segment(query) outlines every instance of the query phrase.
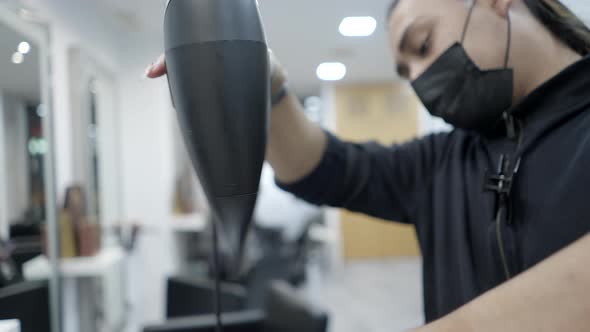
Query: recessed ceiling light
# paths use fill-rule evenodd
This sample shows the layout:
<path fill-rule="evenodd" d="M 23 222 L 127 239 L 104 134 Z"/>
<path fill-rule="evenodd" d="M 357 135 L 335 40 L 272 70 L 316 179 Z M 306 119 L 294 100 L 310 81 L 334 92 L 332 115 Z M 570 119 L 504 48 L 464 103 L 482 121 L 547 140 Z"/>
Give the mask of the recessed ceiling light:
<path fill-rule="evenodd" d="M 364 16 L 362 17 L 347 17 L 343 19 L 340 25 L 339 29 L 340 33 L 344 36 L 351 37 L 366 37 L 372 35 L 375 31 L 377 26 L 377 22 L 375 18 L 368 16 Z"/>
<path fill-rule="evenodd" d="M 24 56 L 23 54 L 19 52 L 15 52 L 12 56 L 11 59 L 14 64 L 22 64 L 24 60 Z"/>
<path fill-rule="evenodd" d="M 346 76 L 347 70 L 346 66 L 344 64 L 337 62 L 327 62 L 319 65 L 316 71 L 317 77 L 322 80 L 327 81 L 337 81 L 341 80 Z"/>
<path fill-rule="evenodd" d="M 30 52 L 31 48 L 30 44 L 28 42 L 24 41 L 18 45 L 18 52 L 20 52 L 22 54 L 27 54 Z"/>
<path fill-rule="evenodd" d="M 36 110 L 36 112 L 39 117 L 44 118 L 47 114 L 47 109 L 44 104 L 39 104 Z"/>

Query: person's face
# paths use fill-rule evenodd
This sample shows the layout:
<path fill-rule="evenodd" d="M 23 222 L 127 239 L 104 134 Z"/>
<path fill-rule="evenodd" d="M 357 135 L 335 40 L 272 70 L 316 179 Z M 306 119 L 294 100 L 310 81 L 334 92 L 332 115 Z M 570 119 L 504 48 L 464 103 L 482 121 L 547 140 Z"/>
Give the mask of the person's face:
<path fill-rule="evenodd" d="M 456 42 L 460 42 L 464 26 L 468 16 L 469 9 L 474 0 L 400 0 L 389 20 L 390 39 L 398 73 L 402 77 L 412 81 L 419 77 L 440 55 Z M 496 5 L 502 0 L 478 0 L 476 4 L 468 26 L 463 46 L 471 58 L 482 70 L 500 68 L 504 66 L 508 26 L 505 12 L 506 8 Z"/>

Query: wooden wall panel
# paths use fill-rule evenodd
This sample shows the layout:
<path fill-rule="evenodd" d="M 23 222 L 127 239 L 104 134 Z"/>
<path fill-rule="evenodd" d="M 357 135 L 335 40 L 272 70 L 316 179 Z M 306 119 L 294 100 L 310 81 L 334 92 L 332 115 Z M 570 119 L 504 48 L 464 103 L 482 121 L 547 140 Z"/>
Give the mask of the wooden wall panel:
<path fill-rule="evenodd" d="M 374 140 L 386 145 L 398 142 L 403 142 L 416 136 L 418 131 L 418 100 L 405 83 L 392 84 L 353 85 L 339 86 L 335 88 L 335 102 L 337 125 L 336 134 L 346 140 L 361 142 Z M 407 256 L 416 256 L 420 254 L 413 227 L 384 221 L 358 214 L 342 211 L 342 229 L 344 257 L 348 259 L 364 259 Z"/>

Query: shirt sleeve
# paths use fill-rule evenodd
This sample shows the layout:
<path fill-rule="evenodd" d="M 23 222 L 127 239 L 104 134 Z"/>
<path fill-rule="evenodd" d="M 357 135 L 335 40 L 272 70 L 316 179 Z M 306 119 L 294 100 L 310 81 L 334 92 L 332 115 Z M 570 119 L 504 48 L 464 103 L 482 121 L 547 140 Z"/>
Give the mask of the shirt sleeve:
<path fill-rule="evenodd" d="M 373 142 L 361 144 L 344 142 L 329 133 L 327 148 L 321 161 L 314 171 L 303 179 L 293 184 L 276 183 L 283 189 L 313 204 L 343 208 L 387 220 L 409 223 L 413 222 L 413 212 L 417 205 L 418 194 L 430 186 L 432 177 L 442 159 L 444 148 L 450 135 L 447 133 L 432 135 L 403 144 L 390 146 L 384 146 Z"/>

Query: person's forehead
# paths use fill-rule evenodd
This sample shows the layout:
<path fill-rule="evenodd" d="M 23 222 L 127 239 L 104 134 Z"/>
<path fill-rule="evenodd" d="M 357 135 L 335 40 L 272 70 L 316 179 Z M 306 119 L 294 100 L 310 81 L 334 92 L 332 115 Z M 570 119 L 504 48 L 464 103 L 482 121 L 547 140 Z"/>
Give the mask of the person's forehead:
<path fill-rule="evenodd" d="M 429 0 L 399 0 L 390 17 L 389 24 L 390 33 L 391 33 L 394 41 L 397 42 L 401 39 L 401 35 L 405 29 L 416 17 L 421 15 L 424 11 L 424 7 L 428 6 L 428 2 L 433 2 Z M 435 0 L 438 1 L 443 1 L 441 0 Z"/>
<path fill-rule="evenodd" d="M 435 16 L 450 15 L 457 8 L 464 6 L 465 0 L 399 0 L 390 17 L 389 24 L 390 33 L 391 33 L 394 40 L 399 41 L 404 30 L 408 26 L 417 18 L 422 16 L 426 17 Z"/>

